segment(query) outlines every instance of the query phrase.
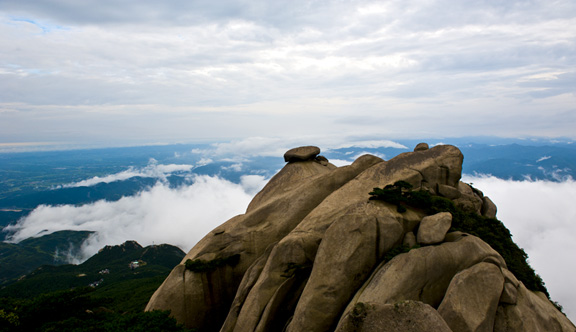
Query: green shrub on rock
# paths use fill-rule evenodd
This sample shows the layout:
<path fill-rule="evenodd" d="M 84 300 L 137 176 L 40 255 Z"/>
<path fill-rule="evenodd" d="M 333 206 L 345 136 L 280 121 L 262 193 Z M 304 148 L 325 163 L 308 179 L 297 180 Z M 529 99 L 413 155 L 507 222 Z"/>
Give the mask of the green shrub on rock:
<path fill-rule="evenodd" d="M 206 272 L 214 270 L 219 267 L 226 265 L 233 266 L 237 265 L 240 259 L 240 254 L 236 254 L 225 258 L 220 258 L 208 261 L 203 260 L 199 259 L 193 260 L 190 259 L 186 260 L 185 265 L 186 269 L 195 272 Z"/>
<path fill-rule="evenodd" d="M 503 257 L 510 271 L 530 290 L 544 292 L 549 299 L 549 294 L 541 278 L 527 262 L 528 256 L 525 251 L 512 241 L 512 235 L 502 222 L 494 218 L 487 218 L 472 212 L 466 212 L 458 207 L 449 199 L 431 194 L 427 191 L 423 190 L 411 191 L 412 186 L 404 181 L 399 181 L 391 185 L 387 185 L 384 189 L 376 188 L 370 193 L 370 200 L 378 200 L 397 205 L 397 211 L 401 213 L 406 211 L 407 207 L 423 211 L 430 216 L 440 212 L 450 212 L 453 217 L 451 231 L 460 231 L 477 236 L 487 243 Z M 403 249 L 399 248 L 395 254 L 401 253 Z"/>

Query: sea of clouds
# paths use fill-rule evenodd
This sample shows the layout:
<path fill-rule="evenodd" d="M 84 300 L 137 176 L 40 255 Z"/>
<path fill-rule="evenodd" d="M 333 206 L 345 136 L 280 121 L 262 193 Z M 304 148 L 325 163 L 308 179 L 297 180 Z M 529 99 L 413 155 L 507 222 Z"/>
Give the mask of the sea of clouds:
<path fill-rule="evenodd" d="M 164 181 L 159 181 L 151 188 L 144 190 L 133 196 L 127 196 L 115 201 L 102 200 L 80 206 L 70 205 L 49 206 L 41 205 L 16 224 L 6 227 L 5 231 L 12 233 L 9 241 L 18 242 L 27 238 L 40 236 L 61 230 L 87 230 L 95 232 L 82 246 L 80 257 L 70 257 L 71 263 L 80 263 L 93 255 L 106 245 L 117 245 L 129 240 L 134 240 L 144 246 L 155 244 L 170 243 L 187 251 L 212 229 L 232 217 L 245 212 L 246 207 L 256 192 L 260 190 L 266 182 L 262 175 L 243 175 L 239 184 L 215 176 L 192 175 L 191 183 L 174 188 Z M 92 183 L 98 183 L 95 179 Z"/>
<path fill-rule="evenodd" d="M 61 230 L 88 230 L 96 232 L 82 245 L 80 256 L 70 258 L 72 263 L 79 263 L 91 256 L 106 245 L 117 245 L 129 240 L 134 240 L 145 246 L 153 244 L 169 243 L 188 251 L 205 235 L 214 228 L 234 216 L 243 213 L 254 195 L 264 186 L 268 179 L 260 175 L 244 175 L 237 184 L 217 176 L 197 175 L 190 173 L 189 183 L 173 188 L 165 180 L 168 173 L 192 170 L 191 165 L 160 165 L 152 161 L 145 169 L 132 169 L 103 178 L 93 178 L 70 186 L 87 185 L 145 175 L 158 178 L 156 185 L 133 196 L 125 197 L 117 201 L 100 201 L 83 205 L 39 206 L 29 215 L 5 230 L 12 233 L 11 241 L 15 242 Z M 576 250 L 576 183 L 572 178 L 562 182 L 536 181 L 531 180 L 515 181 L 480 175 L 464 175 L 463 181 L 470 183 L 492 199 L 498 207 L 497 217 L 510 229 L 514 241 L 528 253 L 530 264 L 544 280 L 553 300 L 563 305 L 568 316 L 575 320 L 576 310 L 576 267 L 573 254 Z"/>
<path fill-rule="evenodd" d="M 498 207 L 497 218 L 502 221 L 511 232 L 516 243 L 525 250 L 529 257 L 529 263 L 543 279 L 550 294 L 552 300 L 559 302 L 564 308 L 565 313 L 572 321 L 576 321 L 576 261 L 574 254 L 576 250 L 576 188 L 576 182 L 571 179 L 562 182 L 540 181 L 527 180 L 523 181 L 514 181 L 501 179 L 490 176 L 464 176 L 463 181 L 470 183 L 492 199 Z"/>

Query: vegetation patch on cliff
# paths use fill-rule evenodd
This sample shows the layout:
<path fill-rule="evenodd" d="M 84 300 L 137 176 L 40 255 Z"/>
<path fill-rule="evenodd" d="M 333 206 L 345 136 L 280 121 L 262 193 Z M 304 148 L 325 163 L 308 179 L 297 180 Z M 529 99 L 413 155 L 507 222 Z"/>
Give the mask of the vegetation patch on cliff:
<path fill-rule="evenodd" d="M 195 272 L 206 272 L 214 270 L 219 267 L 226 265 L 233 266 L 237 265 L 240 259 L 240 254 L 236 254 L 225 258 L 221 258 L 215 259 L 208 261 L 199 259 L 193 260 L 190 259 L 186 260 L 185 265 L 186 269 Z"/>
<path fill-rule="evenodd" d="M 453 217 L 451 231 L 460 231 L 477 236 L 487 243 L 503 257 L 510 271 L 530 290 L 543 292 L 550 297 L 542 279 L 527 262 L 528 256 L 525 251 L 512 241 L 512 235 L 502 222 L 494 218 L 487 218 L 475 213 L 467 212 L 459 208 L 449 199 L 434 195 L 424 190 L 412 191 L 412 185 L 404 181 L 400 181 L 382 188 L 375 188 L 370 194 L 370 200 L 380 200 L 397 205 L 397 212 L 405 212 L 407 207 L 422 210 L 429 215 L 441 212 L 450 212 Z M 400 254 L 403 249 L 398 249 L 395 253 Z"/>

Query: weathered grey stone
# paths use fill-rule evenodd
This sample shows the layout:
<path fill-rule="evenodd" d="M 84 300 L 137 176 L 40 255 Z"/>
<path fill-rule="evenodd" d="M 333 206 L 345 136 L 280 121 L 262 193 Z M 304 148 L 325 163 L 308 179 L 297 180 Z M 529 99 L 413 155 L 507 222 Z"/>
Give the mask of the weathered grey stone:
<path fill-rule="evenodd" d="M 494 326 L 494 332 L 572 332 L 576 331 L 576 326 L 564 315 L 558 310 L 554 306 L 546 297 L 543 293 L 530 291 L 522 284 L 518 287 L 517 300 L 516 305 L 508 305 L 504 304 L 499 306 L 498 309 Z"/>
<path fill-rule="evenodd" d="M 437 192 L 440 195 L 449 199 L 456 199 L 461 197 L 461 193 L 458 189 L 451 186 L 443 185 L 438 185 Z"/>
<path fill-rule="evenodd" d="M 504 286 L 500 299 L 500 303 L 507 304 L 516 304 L 517 302 L 517 298 L 518 294 L 517 287 L 516 287 L 511 283 L 506 282 Z"/>
<path fill-rule="evenodd" d="M 481 199 L 483 199 L 483 203 L 481 212 L 484 217 L 492 218 L 496 218 L 497 211 L 497 207 L 496 206 L 489 197 L 485 196 Z"/>
<path fill-rule="evenodd" d="M 450 229 L 452 221 L 452 215 L 448 212 L 442 212 L 431 216 L 427 216 L 423 218 L 418 229 L 417 238 L 417 242 L 421 244 L 434 244 L 438 243 L 443 242 L 447 232 Z"/>
<path fill-rule="evenodd" d="M 362 214 L 344 215 L 332 224 L 325 233 L 316 256 L 314 266 L 309 280 L 299 301 L 292 320 L 287 330 L 291 332 L 308 331 L 331 331 L 338 320 L 339 315 L 356 291 L 371 273 L 378 261 L 379 246 L 390 248 L 401 240 L 403 229 L 399 222 L 393 218 L 379 218 Z M 379 239 L 383 240 L 380 245 Z"/>
<path fill-rule="evenodd" d="M 429 145 L 427 143 L 421 142 L 423 143 L 418 143 L 414 149 L 415 153 L 417 151 L 424 151 L 429 149 Z"/>
<path fill-rule="evenodd" d="M 320 152 L 320 148 L 313 146 L 302 146 L 304 147 L 299 147 L 288 150 L 284 155 L 285 162 L 291 162 L 304 161 L 313 160 Z"/>
<path fill-rule="evenodd" d="M 500 262 L 501 266 L 505 266 L 505 262 L 500 255 L 487 244 L 477 237 L 470 235 L 453 242 L 448 242 L 435 246 L 429 246 L 413 249 L 406 253 L 398 255 L 391 260 L 380 265 L 346 308 L 347 313 L 357 302 L 394 303 L 406 300 L 420 301 L 435 307 L 439 305 L 444 297 L 447 288 L 454 275 L 467 268 L 481 262 L 488 257 L 493 257 Z"/>
<path fill-rule="evenodd" d="M 460 198 L 455 199 L 454 202 L 457 206 L 468 212 L 472 212 L 476 213 L 481 214 L 482 211 L 483 201 L 482 197 L 474 191 L 472 187 L 466 183 L 460 182 L 457 187 L 461 194 Z"/>
<path fill-rule="evenodd" d="M 229 311 L 220 331 L 232 331 L 235 325 L 241 308 L 248 294 L 256 282 L 263 269 L 266 262 L 274 245 L 270 245 L 264 254 L 260 257 L 248 268 L 243 277 Z"/>
<path fill-rule="evenodd" d="M 514 274 L 507 269 L 502 269 L 502 272 L 506 283 L 510 283 L 516 287 L 516 288 L 520 286 L 520 282 L 514 275 Z"/>
<path fill-rule="evenodd" d="M 447 233 L 445 237 L 444 242 L 455 242 L 469 235 L 469 234 L 461 232 L 462 231 L 455 231 L 453 232 Z"/>
<path fill-rule="evenodd" d="M 318 156 L 313 160 L 318 163 L 319 163 L 324 166 L 331 166 L 335 167 L 335 166 L 330 164 L 328 159 L 326 157 L 322 156 Z"/>
<path fill-rule="evenodd" d="M 439 313 L 450 327 L 453 331 L 466 332 L 490 332 L 493 330 L 494 322 L 499 300 L 501 295 L 504 283 L 504 278 L 498 266 L 488 263 L 479 263 L 471 267 L 458 273 L 451 281 L 445 296 L 442 302 L 438 308 Z"/>
<path fill-rule="evenodd" d="M 412 232 L 407 232 L 404 237 L 403 241 L 403 245 L 406 246 L 410 248 L 414 247 L 417 243 L 415 234 Z"/>
<path fill-rule="evenodd" d="M 516 304 L 517 302 L 518 290 L 517 290 L 520 285 L 520 283 L 514 275 L 507 269 L 503 268 L 501 271 L 505 279 L 504 290 L 503 288 L 502 294 L 500 298 L 500 302 L 506 304 Z"/>
<path fill-rule="evenodd" d="M 344 317 L 335 332 L 396 332 L 400 331 L 405 332 L 453 332 L 434 308 L 421 302 L 413 301 L 404 301 L 394 304 L 362 303 L 357 303 L 351 311 Z"/>

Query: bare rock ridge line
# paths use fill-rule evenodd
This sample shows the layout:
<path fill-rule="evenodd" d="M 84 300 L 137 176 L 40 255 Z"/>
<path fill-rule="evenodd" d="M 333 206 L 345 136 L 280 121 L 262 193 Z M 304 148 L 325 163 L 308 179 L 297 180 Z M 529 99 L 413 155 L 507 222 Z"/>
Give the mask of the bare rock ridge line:
<path fill-rule="evenodd" d="M 146 310 L 170 310 L 172 316 L 188 327 L 201 331 L 242 332 L 286 331 L 290 332 L 357 331 L 565 331 L 576 332 L 576 328 L 549 299 L 541 280 L 527 264 L 525 253 L 512 242 L 508 230 L 496 219 L 496 205 L 479 190 L 461 181 L 463 155 L 457 147 L 446 145 L 431 147 L 421 142 L 414 150 L 386 161 L 371 155 L 361 156 L 349 166 L 337 167 L 321 156 L 319 147 L 308 146 L 291 149 L 283 156 L 287 163 L 254 198 L 244 214 L 233 217 L 206 235 L 173 270 L 149 301 Z"/>

